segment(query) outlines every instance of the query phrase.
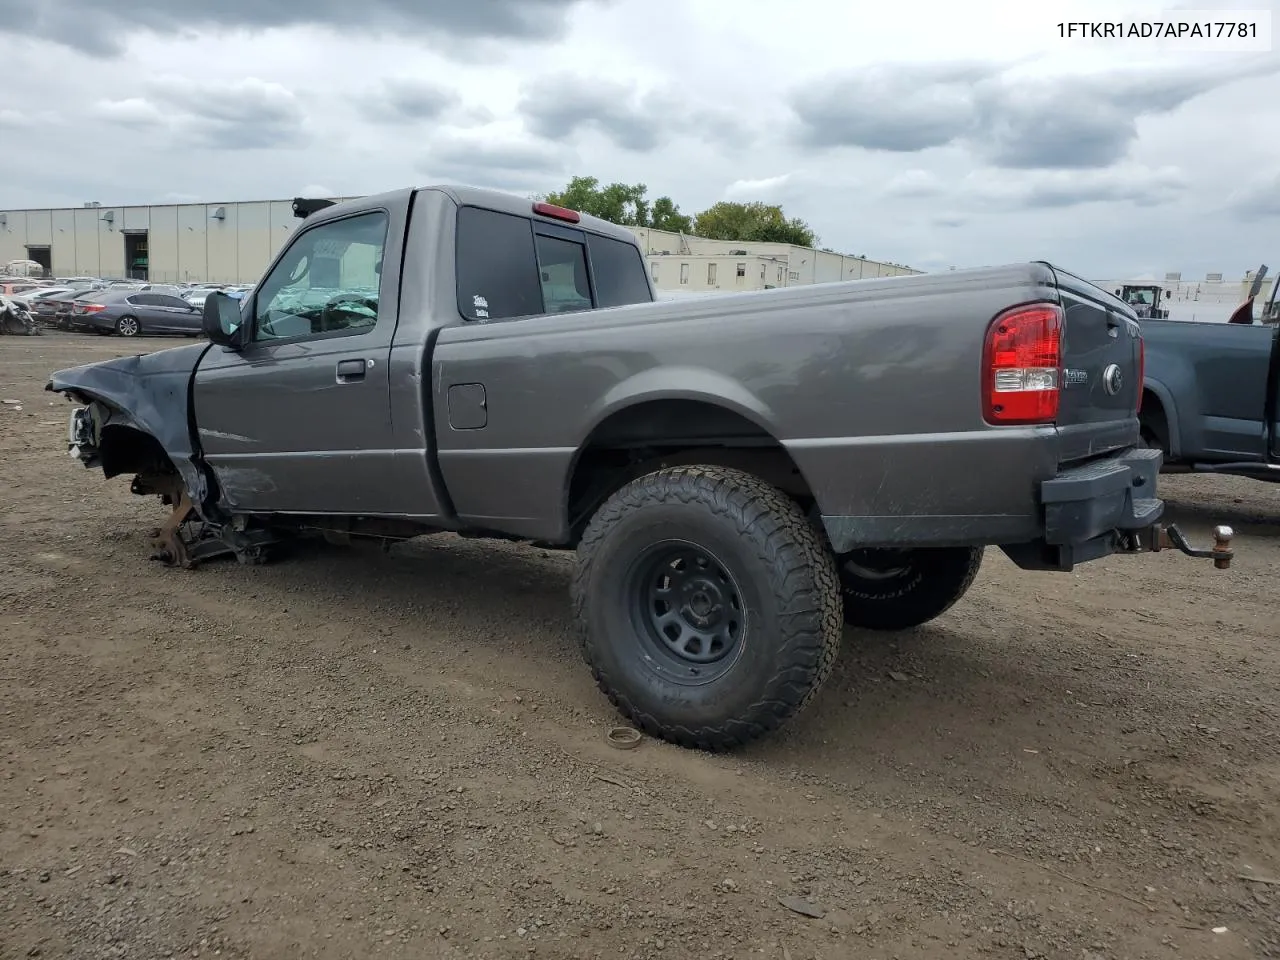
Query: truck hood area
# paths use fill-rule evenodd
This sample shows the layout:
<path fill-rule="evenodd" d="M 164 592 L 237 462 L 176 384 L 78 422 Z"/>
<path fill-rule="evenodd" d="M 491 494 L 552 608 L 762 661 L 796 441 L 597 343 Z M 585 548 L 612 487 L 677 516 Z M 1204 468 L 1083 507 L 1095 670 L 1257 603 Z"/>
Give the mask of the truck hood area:
<path fill-rule="evenodd" d="M 198 504 L 206 487 L 203 475 L 194 462 L 195 455 L 190 427 L 189 388 L 192 374 L 204 354 L 213 344 L 202 342 L 151 353 L 111 359 L 54 372 L 46 384 L 45 390 L 63 394 L 83 404 L 101 404 L 99 423 L 132 427 L 150 435 L 158 441 L 183 477 L 191 497 Z"/>
<path fill-rule="evenodd" d="M 46 386 L 46 390 L 70 395 L 81 401 L 100 400 L 127 413 L 140 414 L 149 406 L 156 415 L 155 422 L 161 422 L 172 414 L 175 401 L 183 407 L 183 426 L 185 431 L 186 384 L 200 359 L 212 344 L 198 343 L 151 353 L 110 359 L 53 372 Z M 171 391 L 176 375 L 183 383 L 181 397 L 174 397 Z M 155 392 L 159 386 L 161 394 Z"/>

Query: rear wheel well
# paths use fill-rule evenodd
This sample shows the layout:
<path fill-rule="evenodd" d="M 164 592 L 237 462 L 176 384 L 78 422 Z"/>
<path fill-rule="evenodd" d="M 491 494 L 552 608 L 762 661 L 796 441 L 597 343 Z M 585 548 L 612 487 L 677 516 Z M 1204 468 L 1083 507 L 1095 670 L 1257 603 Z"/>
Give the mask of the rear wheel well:
<path fill-rule="evenodd" d="M 1140 416 L 1140 428 L 1143 439 L 1151 446 L 1156 447 L 1168 453 L 1170 449 L 1170 441 L 1168 419 L 1162 403 L 1158 395 L 1148 387 L 1143 390 L 1142 409 Z"/>
<path fill-rule="evenodd" d="M 784 447 L 769 432 L 741 414 L 711 402 L 681 398 L 643 402 L 610 415 L 596 427 L 578 455 L 570 479 L 567 504 L 571 543 L 576 544 L 592 514 L 606 499 L 632 479 L 663 467 L 693 464 L 725 466 L 743 470 L 781 489 L 809 511 L 815 499 L 798 466 Z"/>
<path fill-rule="evenodd" d="M 133 473 L 151 476 L 176 473 L 173 463 L 158 440 L 150 434 L 133 427 L 115 424 L 108 424 L 102 428 L 98 449 L 104 476 L 108 479 L 122 474 Z"/>

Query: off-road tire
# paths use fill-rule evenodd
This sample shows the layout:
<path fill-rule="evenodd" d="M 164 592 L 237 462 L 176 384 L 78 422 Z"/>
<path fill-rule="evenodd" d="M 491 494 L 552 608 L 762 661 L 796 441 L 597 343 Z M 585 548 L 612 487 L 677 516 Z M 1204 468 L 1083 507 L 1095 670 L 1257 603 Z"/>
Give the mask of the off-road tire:
<path fill-rule="evenodd" d="M 583 654 L 601 690 L 626 718 L 646 733 L 679 745 L 711 751 L 726 751 L 771 733 L 808 704 L 834 667 L 841 637 L 841 593 L 833 556 L 796 503 L 776 488 L 750 474 L 717 466 L 676 466 L 636 478 L 611 496 L 592 517 L 581 539 L 570 593 Z M 710 554 L 731 578 L 745 616 L 732 665 L 726 656 L 715 679 L 671 678 L 682 666 L 660 674 L 660 638 L 646 631 L 641 593 L 633 589 L 634 572 L 648 552 L 682 540 Z"/>
<path fill-rule="evenodd" d="M 980 568 L 984 553 L 983 547 L 947 547 L 943 548 L 919 548 L 895 552 L 899 556 L 884 563 L 902 568 L 901 572 L 882 579 L 868 579 L 849 568 L 856 555 L 848 554 L 835 558 L 842 587 L 844 620 L 849 626 L 882 631 L 898 631 L 912 628 L 934 619 L 952 607 L 970 588 Z"/>

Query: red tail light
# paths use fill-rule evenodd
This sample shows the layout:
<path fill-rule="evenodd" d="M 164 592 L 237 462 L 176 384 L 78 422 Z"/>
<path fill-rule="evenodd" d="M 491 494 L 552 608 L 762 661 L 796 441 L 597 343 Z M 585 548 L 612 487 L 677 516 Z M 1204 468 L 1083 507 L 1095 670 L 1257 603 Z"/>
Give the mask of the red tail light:
<path fill-rule="evenodd" d="M 1137 383 L 1138 383 L 1136 412 L 1141 413 L 1142 404 L 1145 391 L 1144 387 L 1145 369 L 1145 342 L 1140 335 L 1139 341 L 1138 376 Z"/>
<path fill-rule="evenodd" d="M 1054 422 L 1058 414 L 1061 382 L 1063 312 L 1059 306 L 1051 304 L 1034 304 L 1011 309 L 997 316 L 988 330 L 984 353 L 984 417 L 990 424 L 1037 424 Z"/>
<path fill-rule="evenodd" d="M 81 304 L 78 309 L 84 313 L 96 313 L 106 309 L 105 305 L 99 304 Z"/>

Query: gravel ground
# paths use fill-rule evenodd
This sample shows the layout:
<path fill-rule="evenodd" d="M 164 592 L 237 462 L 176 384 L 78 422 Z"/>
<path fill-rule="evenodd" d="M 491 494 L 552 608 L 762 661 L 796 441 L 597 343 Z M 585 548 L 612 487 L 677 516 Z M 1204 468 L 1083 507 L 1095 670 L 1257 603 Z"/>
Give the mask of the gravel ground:
<path fill-rule="evenodd" d="M 1280 488 L 1238 478 L 1164 477 L 1171 512 L 1202 540 L 1214 521 L 1236 526 L 1238 565 L 1225 572 L 1175 554 L 1104 559 L 1072 574 L 1027 574 L 991 553 L 970 596 L 926 629 L 891 637 L 850 632 L 833 678 L 811 708 L 774 739 L 723 757 L 652 743 L 620 753 L 602 739 L 615 717 L 577 656 L 567 622 L 569 555 L 437 536 L 380 551 L 318 547 L 279 565 L 171 570 L 147 560 L 146 534 L 165 508 L 69 461 L 64 449 L 68 403 L 42 391 L 50 370 L 170 343 L 51 335 L 0 340 L 0 658 L 0 958 L 222 957 L 883 958 L 1243 958 L 1280 956 L 1280 615 Z"/>

